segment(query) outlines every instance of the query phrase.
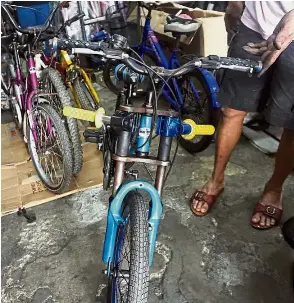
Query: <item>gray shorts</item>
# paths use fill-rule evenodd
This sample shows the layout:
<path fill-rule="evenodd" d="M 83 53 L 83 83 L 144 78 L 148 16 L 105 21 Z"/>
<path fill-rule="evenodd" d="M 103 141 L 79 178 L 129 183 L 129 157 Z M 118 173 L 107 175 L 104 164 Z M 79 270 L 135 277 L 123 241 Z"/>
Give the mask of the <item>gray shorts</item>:
<path fill-rule="evenodd" d="M 264 112 L 265 116 L 269 123 L 278 126 L 294 130 L 294 42 L 292 42 L 284 52 L 280 56 L 271 68 L 260 78 L 253 76 L 251 78 L 245 73 L 228 70 L 225 71 L 220 84 L 219 102 L 222 106 L 242 111 L 251 112 Z M 228 55 L 233 57 L 246 58 L 253 60 L 260 60 L 260 56 L 251 55 L 241 48 L 249 42 L 257 43 L 264 40 L 261 35 L 241 24 L 239 31 L 234 37 L 231 43 Z"/>

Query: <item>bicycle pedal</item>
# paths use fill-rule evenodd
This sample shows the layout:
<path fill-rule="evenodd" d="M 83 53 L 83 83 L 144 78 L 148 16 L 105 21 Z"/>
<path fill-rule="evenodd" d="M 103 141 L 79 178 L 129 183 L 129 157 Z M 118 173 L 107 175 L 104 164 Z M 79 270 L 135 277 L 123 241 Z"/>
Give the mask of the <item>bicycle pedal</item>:
<path fill-rule="evenodd" d="M 95 143 L 100 143 L 103 138 L 104 134 L 104 130 L 103 129 L 99 129 L 92 127 L 88 127 L 84 132 L 83 134 L 86 142 Z"/>

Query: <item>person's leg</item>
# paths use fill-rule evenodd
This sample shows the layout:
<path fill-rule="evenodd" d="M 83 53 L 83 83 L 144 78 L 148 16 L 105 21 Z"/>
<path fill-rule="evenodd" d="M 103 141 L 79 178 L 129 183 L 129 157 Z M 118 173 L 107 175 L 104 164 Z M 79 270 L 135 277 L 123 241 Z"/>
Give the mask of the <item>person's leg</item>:
<path fill-rule="evenodd" d="M 282 191 L 284 182 L 290 174 L 294 168 L 294 130 L 285 129 L 282 136 L 278 151 L 276 157 L 276 161 L 274 170 L 273 174 L 266 184 L 260 203 L 263 205 L 270 205 L 280 209 L 282 208 Z M 256 213 L 252 218 L 252 222 L 255 224 L 259 223 L 260 226 L 265 226 L 265 225 L 269 227 L 275 225 L 275 220 L 261 213 Z"/>
<path fill-rule="evenodd" d="M 282 209 L 282 190 L 284 182 L 294 168 L 294 92 L 293 80 L 294 78 L 294 42 L 292 42 L 284 52 L 280 56 L 275 65 L 275 72 L 273 76 L 271 87 L 271 94 L 268 107 L 265 113 L 267 120 L 272 124 L 284 128 L 284 130 L 276 157 L 276 161 L 273 174 L 266 184 L 263 194 L 260 200 L 260 204 L 273 206 L 279 209 Z M 252 224 L 264 227 L 269 227 L 275 225 L 277 222 L 265 213 L 258 213 L 252 216 Z"/>
<path fill-rule="evenodd" d="M 217 196 L 221 192 L 224 187 L 224 173 L 231 154 L 235 147 L 240 137 L 242 129 L 244 117 L 245 117 L 247 113 L 243 111 L 240 111 L 228 108 L 223 108 L 221 118 L 218 126 L 218 130 L 216 144 L 215 162 L 214 167 L 213 173 L 210 179 L 200 190 L 210 195 L 214 195 Z M 200 200 L 195 199 L 193 203 L 193 208 L 199 212 L 206 213 L 208 209 L 208 204 Z"/>
<path fill-rule="evenodd" d="M 247 74 L 230 70 L 226 70 L 220 85 L 220 92 L 218 96 L 218 100 L 223 107 L 220 121 L 218 126 L 214 169 L 211 177 L 208 182 L 193 195 L 193 201 L 191 201 L 191 208 L 194 214 L 199 215 L 205 215 L 211 205 L 206 202 L 209 198 L 211 202 L 218 196 L 224 187 L 224 173 L 231 154 L 235 147 L 240 137 L 244 118 L 248 112 L 256 112 L 259 106 L 261 98 L 264 94 L 265 84 L 271 76 L 270 73 L 260 78 L 255 77 L 249 78 Z M 250 42 L 259 42 L 263 41 L 262 36 L 241 24 L 239 32 L 235 36 L 230 47 L 229 56 L 249 59 L 258 61 L 261 58 L 249 54 L 243 50 L 243 46 Z"/>

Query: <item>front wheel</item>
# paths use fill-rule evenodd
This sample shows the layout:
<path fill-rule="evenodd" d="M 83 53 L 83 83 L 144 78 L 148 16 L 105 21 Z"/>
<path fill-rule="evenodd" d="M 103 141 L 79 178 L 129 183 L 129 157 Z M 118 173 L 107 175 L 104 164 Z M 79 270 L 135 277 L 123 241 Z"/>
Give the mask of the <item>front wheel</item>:
<path fill-rule="evenodd" d="M 59 194 L 64 193 L 69 188 L 73 175 L 73 154 L 71 142 L 65 126 L 60 116 L 52 107 L 47 104 L 38 104 L 33 110 L 28 117 L 28 125 L 27 129 L 28 135 L 28 148 L 32 161 L 39 176 L 45 187 L 51 192 Z"/>
<path fill-rule="evenodd" d="M 207 86 L 203 75 L 200 70 L 195 70 L 194 72 L 184 77 L 179 81 L 181 86 L 182 92 L 182 96 L 184 104 L 182 111 L 182 119 L 192 119 L 197 124 L 207 124 L 215 126 L 217 125 L 216 110 L 214 109 L 211 94 Z M 197 153 L 202 151 L 206 149 L 210 144 L 214 136 L 215 135 L 207 135 L 203 136 L 197 136 L 191 140 L 186 140 L 180 136 L 180 143 L 188 152 L 193 153 Z M 198 98 L 197 96 L 195 90 L 198 94 Z"/>
<path fill-rule="evenodd" d="M 122 213 L 123 222 L 119 226 L 117 232 L 113 260 L 111 267 L 111 272 L 108 283 L 107 303 L 119 303 L 123 302 L 130 303 L 147 303 L 148 297 L 149 273 L 149 253 L 148 230 L 148 212 L 142 196 L 138 191 L 131 191 L 126 196 L 123 202 Z"/>

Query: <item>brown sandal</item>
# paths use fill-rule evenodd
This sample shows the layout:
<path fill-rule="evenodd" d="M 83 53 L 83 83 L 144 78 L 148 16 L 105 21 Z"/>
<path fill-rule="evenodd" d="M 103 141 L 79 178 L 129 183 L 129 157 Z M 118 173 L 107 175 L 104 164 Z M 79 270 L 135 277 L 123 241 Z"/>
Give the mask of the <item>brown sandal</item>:
<path fill-rule="evenodd" d="M 275 219 L 275 224 L 270 226 L 265 226 L 267 225 L 262 226 L 258 224 L 260 223 L 253 223 L 251 219 L 251 223 L 252 227 L 260 230 L 269 229 L 279 224 L 280 221 L 282 216 L 283 211 L 282 210 L 271 205 L 262 205 L 262 204 L 258 202 L 255 207 L 251 218 L 256 214 L 257 213 L 261 213 L 266 216 L 271 218 Z"/>
<path fill-rule="evenodd" d="M 198 190 L 193 194 L 190 200 L 190 208 L 194 215 L 199 216 L 203 216 L 207 214 L 212 206 L 213 206 L 217 199 L 223 191 L 225 189 L 222 189 L 220 193 L 217 195 L 209 195 L 202 191 L 198 191 Z M 208 209 L 207 212 L 203 213 L 201 211 L 197 211 L 193 206 L 193 201 L 196 200 L 204 202 L 208 205 Z"/>

